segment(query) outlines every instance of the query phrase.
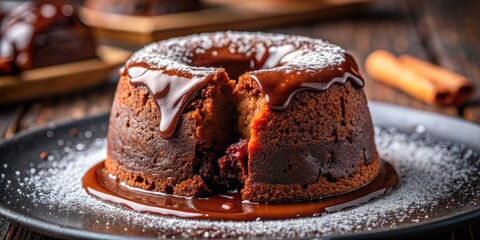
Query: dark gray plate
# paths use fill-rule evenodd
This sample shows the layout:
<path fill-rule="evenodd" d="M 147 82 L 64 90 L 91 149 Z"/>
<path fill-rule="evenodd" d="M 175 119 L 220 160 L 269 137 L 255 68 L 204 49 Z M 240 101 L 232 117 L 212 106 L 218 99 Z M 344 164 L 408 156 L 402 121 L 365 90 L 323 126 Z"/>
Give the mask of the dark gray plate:
<path fill-rule="evenodd" d="M 157 237 L 156 233 L 152 232 L 132 231 L 126 232 L 120 227 L 105 228 L 94 210 L 76 211 L 69 211 L 50 204 L 44 204 L 31 194 L 34 190 L 31 186 L 23 184 L 18 179 L 47 160 L 43 160 L 39 157 L 42 152 L 55 153 L 54 159 L 49 162 L 63 161 L 64 155 L 88 151 L 89 147 L 95 144 L 95 139 L 104 138 L 107 130 L 108 116 L 104 115 L 22 133 L 7 141 L 0 143 L 0 216 L 10 221 L 21 225 L 27 228 L 52 236 L 69 238 L 130 239 L 132 235 L 136 237 Z M 370 108 L 375 125 L 384 129 L 393 128 L 405 133 L 414 135 L 427 129 L 428 137 L 438 142 L 457 143 L 476 152 L 480 154 L 480 126 L 457 118 L 380 103 L 371 103 Z M 380 238 L 422 233 L 480 218 L 480 197 L 478 193 L 480 182 L 480 171 L 469 177 L 475 181 L 454 191 L 452 196 L 459 201 L 439 202 L 445 206 L 437 206 L 442 210 L 426 219 L 412 221 L 408 218 L 400 224 L 395 223 L 397 227 L 393 229 L 386 227 L 388 223 L 373 229 L 348 232 L 340 235 L 334 234 L 328 238 L 340 239 L 345 237 L 364 238 Z M 131 219 L 127 218 L 116 222 L 121 226 L 128 225 Z M 476 156 L 470 164 L 478 165 L 478 160 Z M 72 136 L 72 128 L 78 132 L 77 136 Z M 66 147 L 71 151 L 58 151 Z M 82 143 L 80 148 L 75 148 L 78 143 Z M 412 214 L 420 214 L 414 210 Z"/>

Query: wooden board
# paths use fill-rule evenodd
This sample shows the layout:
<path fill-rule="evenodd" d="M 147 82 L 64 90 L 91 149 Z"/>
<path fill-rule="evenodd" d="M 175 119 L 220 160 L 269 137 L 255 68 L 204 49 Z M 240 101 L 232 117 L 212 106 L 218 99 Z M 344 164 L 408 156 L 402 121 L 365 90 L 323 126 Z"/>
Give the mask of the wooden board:
<path fill-rule="evenodd" d="M 224 30 L 247 30 L 317 18 L 330 16 L 357 9 L 371 0 L 303 0 L 291 1 L 283 0 L 277 1 L 269 0 L 265 1 L 231 0 L 206 0 L 206 4 L 210 2 L 210 7 L 197 11 L 156 16 L 130 16 L 100 12 L 85 8 L 80 9 L 80 14 L 83 21 L 93 28 L 97 37 L 112 42 L 127 44 L 134 46 L 142 46 L 151 42 L 171 37 L 195 33 Z"/>
<path fill-rule="evenodd" d="M 99 46 L 97 50 L 98 59 L 93 59 L 71 63 L 51 66 L 24 71 L 18 75 L 0 76 L 0 103 L 16 101 L 62 93 L 74 90 L 78 90 L 90 87 L 106 80 L 113 69 L 122 64 L 130 57 L 131 52 L 115 48 L 104 46 Z"/>

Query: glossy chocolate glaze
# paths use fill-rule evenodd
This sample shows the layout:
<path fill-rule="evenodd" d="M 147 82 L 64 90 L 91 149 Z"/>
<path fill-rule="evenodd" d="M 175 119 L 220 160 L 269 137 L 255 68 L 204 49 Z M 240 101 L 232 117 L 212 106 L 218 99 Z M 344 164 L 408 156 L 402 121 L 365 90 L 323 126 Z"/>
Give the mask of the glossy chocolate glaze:
<path fill-rule="evenodd" d="M 216 73 L 224 68 L 231 77 L 237 78 L 242 75 L 253 78 L 258 84 L 270 107 L 275 110 L 285 110 L 295 93 L 305 90 L 324 90 L 334 83 L 344 83 L 349 79 L 356 87 L 363 87 L 364 83 L 358 71 L 358 67 L 352 57 L 337 46 L 318 40 L 307 38 L 282 35 L 256 33 L 252 34 L 226 32 L 222 38 L 222 33 L 207 35 L 195 35 L 188 37 L 168 40 L 150 45 L 135 54 L 120 73 L 124 76 L 128 75 L 133 85 L 143 85 L 147 87 L 155 98 L 161 113 L 160 130 L 162 137 L 167 138 L 171 137 L 182 111 L 198 90 L 206 86 Z"/>
<path fill-rule="evenodd" d="M 76 14 L 76 10 L 74 5 L 68 1 L 58 0 L 36 0 L 38 1 L 27 2 L 12 11 L 2 20 L 0 46 L 0 73 L 7 74 L 29 69 L 82 60 L 95 57 L 95 50 L 92 37 L 85 26 L 80 21 Z M 78 52 L 72 52 L 72 49 L 78 50 Z"/>
<path fill-rule="evenodd" d="M 133 85 L 146 85 L 153 96 L 161 114 L 160 125 L 160 136 L 167 139 L 172 137 L 174 131 L 183 110 L 195 93 L 198 90 L 207 85 L 211 82 L 213 76 L 201 77 L 194 77 L 190 75 L 181 73 L 171 70 L 153 69 L 141 63 L 137 63 L 121 69 L 119 74 L 124 75 L 128 74 L 130 81 Z"/>
<path fill-rule="evenodd" d="M 183 218 L 246 221 L 256 220 L 281 219 L 318 216 L 323 213 L 338 211 L 364 203 L 388 193 L 397 187 L 398 177 L 394 167 L 387 162 L 382 161 L 379 174 L 373 181 L 353 191 L 306 202 L 259 204 L 242 201 L 239 193 L 232 193 L 220 194 L 206 198 L 186 198 L 131 188 L 116 180 L 114 176 L 104 174 L 102 170 L 103 162 L 99 163 L 88 171 L 83 178 L 83 186 L 88 193 L 103 200 L 127 206 L 133 210 Z"/>
<path fill-rule="evenodd" d="M 355 87 L 363 87 L 364 83 L 362 78 L 359 73 L 354 59 L 347 53 L 345 53 L 345 61 L 339 65 L 335 65 L 318 71 L 311 71 L 303 69 L 289 70 L 291 69 L 267 69 L 263 71 L 248 73 L 248 76 L 255 80 L 258 84 L 269 106 L 274 110 L 285 110 L 294 95 L 300 91 L 307 90 L 316 90 L 318 91 L 325 90 L 331 85 L 335 83 L 344 83 L 349 79 Z"/>

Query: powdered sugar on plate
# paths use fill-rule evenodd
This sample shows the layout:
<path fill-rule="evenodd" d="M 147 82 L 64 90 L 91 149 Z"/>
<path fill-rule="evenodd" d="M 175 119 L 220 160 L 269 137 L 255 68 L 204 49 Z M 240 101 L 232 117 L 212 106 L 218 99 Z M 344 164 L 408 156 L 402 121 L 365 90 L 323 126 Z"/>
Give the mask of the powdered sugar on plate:
<path fill-rule="evenodd" d="M 44 205 L 53 210 L 49 214 L 51 221 L 62 222 L 67 226 L 106 233 L 156 237 L 203 237 L 207 238 L 242 237 L 253 238 L 260 237 L 271 238 L 290 237 L 294 238 L 303 237 L 329 236 L 339 234 L 347 234 L 390 229 L 413 224 L 427 223 L 443 217 L 461 213 L 476 205 L 480 198 L 479 167 L 480 158 L 478 153 L 468 149 L 460 144 L 444 142 L 433 139 L 423 131 L 412 134 L 400 133 L 394 129 L 376 128 L 376 144 L 381 157 L 394 165 L 399 173 L 400 181 L 399 187 L 388 195 L 357 207 L 316 217 L 275 221 L 259 221 L 244 222 L 222 221 L 190 220 L 136 212 L 121 206 L 107 203 L 89 196 L 82 187 L 81 180 L 84 173 L 96 163 L 104 159 L 106 154 L 106 139 L 91 139 L 61 148 L 62 154 L 51 153 L 55 159 L 38 164 L 27 171 L 14 174 L 11 180 L 19 183 L 18 193 L 30 198 L 36 206 Z M 71 217 L 67 219 L 55 219 L 56 211 Z"/>

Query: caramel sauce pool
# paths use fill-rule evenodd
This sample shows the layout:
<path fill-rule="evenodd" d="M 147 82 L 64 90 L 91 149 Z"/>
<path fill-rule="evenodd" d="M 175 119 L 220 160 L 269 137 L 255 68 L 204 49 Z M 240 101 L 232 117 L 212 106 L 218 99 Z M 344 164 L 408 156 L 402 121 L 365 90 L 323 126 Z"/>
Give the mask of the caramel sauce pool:
<path fill-rule="evenodd" d="M 153 213 L 168 216 L 197 219 L 247 221 L 260 219 L 264 220 L 283 219 L 318 216 L 323 213 L 339 211 L 343 209 L 356 206 L 388 193 L 397 187 L 398 181 L 398 176 L 393 166 L 386 161 L 382 161 L 378 176 L 371 182 L 359 188 L 346 193 L 322 198 L 317 200 L 288 203 L 254 203 L 242 201 L 240 193 L 232 193 L 220 194 L 205 198 L 188 198 L 169 195 L 128 187 L 123 183 L 117 182 L 115 178 L 101 173 L 104 163 L 103 161 L 89 170 L 84 176 L 82 180 L 84 188 L 89 194 L 108 202 L 124 205 L 136 211 Z"/>

